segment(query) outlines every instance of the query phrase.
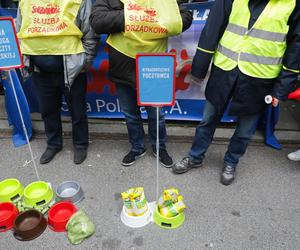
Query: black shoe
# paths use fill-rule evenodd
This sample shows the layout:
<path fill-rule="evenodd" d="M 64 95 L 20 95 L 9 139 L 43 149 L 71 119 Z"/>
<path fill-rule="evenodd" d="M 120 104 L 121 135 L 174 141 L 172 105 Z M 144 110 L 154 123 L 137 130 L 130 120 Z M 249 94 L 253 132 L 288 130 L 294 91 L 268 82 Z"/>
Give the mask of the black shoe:
<path fill-rule="evenodd" d="M 173 172 L 179 174 L 184 173 L 188 171 L 193 168 L 197 168 L 202 166 L 202 162 L 196 163 L 192 161 L 189 157 L 185 157 L 179 162 L 178 162 L 174 165 L 172 167 Z"/>
<path fill-rule="evenodd" d="M 169 155 L 166 149 L 160 149 L 159 152 L 159 160 L 162 165 L 167 168 L 171 168 L 173 164 L 173 160 L 172 159 Z M 153 149 L 153 154 L 156 158 L 156 149 Z"/>
<path fill-rule="evenodd" d="M 61 148 L 59 149 L 55 149 L 47 148 L 45 152 L 42 155 L 40 159 L 40 164 L 45 164 L 50 162 L 55 156 L 60 150 L 61 152 Z"/>
<path fill-rule="evenodd" d="M 122 163 L 123 166 L 128 166 L 132 165 L 135 161 L 136 160 L 140 158 L 145 155 L 146 151 L 145 150 L 140 153 L 132 151 L 131 151 L 123 158 Z"/>
<path fill-rule="evenodd" d="M 80 164 L 86 159 L 87 155 L 87 149 L 85 148 L 75 148 L 74 151 L 74 158 L 73 160 L 75 164 Z"/>
<path fill-rule="evenodd" d="M 227 165 L 226 163 L 225 166 L 223 168 L 221 176 L 221 183 L 224 185 L 230 185 L 233 181 L 235 178 L 235 174 L 236 176 L 235 169 L 237 168 Z"/>

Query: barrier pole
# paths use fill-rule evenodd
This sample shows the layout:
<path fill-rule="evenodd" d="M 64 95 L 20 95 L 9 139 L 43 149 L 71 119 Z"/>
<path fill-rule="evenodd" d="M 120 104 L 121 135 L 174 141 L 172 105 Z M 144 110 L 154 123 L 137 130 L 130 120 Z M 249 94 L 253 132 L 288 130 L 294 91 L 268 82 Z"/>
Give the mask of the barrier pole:
<path fill-rule="evenodd" d="M 30 153 L 31 157 L 34 167 L 35 172 L 38 180 L 40 180 L 39 174 L 37 168 L 33 154 L 32 148 L 30 143 L 26 127 L 24 121 L 23 116 L 21 111 L 19 102 L 14 85 L 11 75 L 11 71 L 5 71 L 8 73 L 9 77 L 13 90 L 14 95 L 16 102 L 18 110 L 21 120 L 23 129 L 26 139 L 27 143 Z"/>
<path fill-rule="evenodd" d="M 157 131 L 155 132 L 157 132 L 156 139 L 156 162 L 157 168 L 156 185 L 156 193 L 157 201 L 158 203 L 159 195 L 159 113 L 160 107 L 156 107 L 157 115 L 157 120 L 156 118 L 157 122 L 156 127 Z"/>

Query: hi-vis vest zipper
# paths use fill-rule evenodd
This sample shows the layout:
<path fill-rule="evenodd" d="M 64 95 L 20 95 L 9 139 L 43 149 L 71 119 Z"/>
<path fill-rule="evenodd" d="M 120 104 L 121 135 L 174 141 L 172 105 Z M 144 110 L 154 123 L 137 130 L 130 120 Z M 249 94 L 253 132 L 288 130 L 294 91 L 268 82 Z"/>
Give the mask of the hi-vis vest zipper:
<path fill-rule="evenodd" d="M 81 41 L 82 33 L 75 23 L 77 15 L 83 0 L 67 0 L 63 1 L 59 0 L 21 0 L 19 5 L 22 18 L 22 24 L 18 36 L 21 40 L 21 53 L 28 55 L 61 55 L 76 54 L 84 52 L 84 49 Z"/>
<path fill-rule="evenodd" d="M 296 0 L 270 0 L 252 28 L 248 31 L 248 25 L 250 18 L 250 12 L 248 6 L 249 0 L 234 0 L 231 13 L 229 18 L 229 22 L 225 32 L 221 39 L 217 50 L 215 53 L 213 63 L 217 66 L 226 71 L 233 70 L 237 65 L 241 71 L 248 76 L 266 79 L 276 78 L 279 74 L 282 68 L 282 61 L 286 48 L 286 36 L 289 29 L 288 20 L 296 5 Z"/>
<path fill-rule="evenodd" d="M 119 0 L 124 3 L 125 28 L 125 32 L 116 33 L 109 36 L 107 40 L 108 44 L 120 52 L 131 58 L 135 58 L 137 53 L 166 52 L 167 48 L 167 38 L 171 36 L 177 35 L 182 32 L 182 20 L 177 2 L 176 0 Z"/>

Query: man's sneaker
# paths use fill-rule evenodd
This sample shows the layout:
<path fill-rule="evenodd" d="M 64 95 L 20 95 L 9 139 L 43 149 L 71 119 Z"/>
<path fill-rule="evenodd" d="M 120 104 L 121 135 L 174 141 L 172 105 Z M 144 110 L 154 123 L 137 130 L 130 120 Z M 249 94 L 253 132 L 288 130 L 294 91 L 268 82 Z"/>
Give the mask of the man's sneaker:
<path fill-rule="evenodd" d="M 60 150 L 61 152 L 61 148 L 57 149 L 55 149 L 47 148 L 43 154 L 42 155 L 40 159 L 40 164 L 46 164 L 50 162 L 55 156 Z"/>
<path fill-rule="evenodd" d="M 191 158 L 187 157 L 186 157 L 181 160 L 181 161 L 176 163 L 176 164 L 172 166 L 172 169 L 174 173 L 181 174 L 186 172 L 193 168 L 197 168 L 202 166 L 202 162 L 196 163 L 191 160 Z"/>
<path fill-rule="evenodd" d="M 225 166 L 223 168 L 221 176 L 221 183 L 224 185 L 230 185 L 233 181 L 235 178 L 236 172 L 235 174 L 236 167 L 228 166 L 230 165 L 225 164 Z"/>
<path fill-rule="evenodd" d="M 146 151 L 145 150 L 140 153 L 132 151 L 131 151 L 123 158 L 122 163 L 123 166 L 129 166 L 136 162 L 134 161 L 140 158 L 145 155 Z"/>
<path fill-rule="evenodd" d="M 300 149 L 296 151 L 289 154 L 288 155 L 288 159 L 292 160 L 293 161 L 300 161 Z"/>
<path fill-rule="evenodd" d="M 171 168 L 173 164 L 173 160 L 172 159 L 169 155 L 166 149 L 160 149 L 159 152 L 159 160 L 162 165 L 167 168 Z M 156 157 L 156 149 L 152 149 L 154 150 L 152 151 L 154 156 Z"/>

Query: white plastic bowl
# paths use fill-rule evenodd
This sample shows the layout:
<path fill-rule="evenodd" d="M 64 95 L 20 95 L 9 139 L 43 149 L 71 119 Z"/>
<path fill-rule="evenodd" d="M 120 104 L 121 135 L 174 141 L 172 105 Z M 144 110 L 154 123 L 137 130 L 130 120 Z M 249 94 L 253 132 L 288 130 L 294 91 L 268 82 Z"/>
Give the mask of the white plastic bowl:
<path fill-rule="evenodd" d="M 132 216 L 127 214 L 125 210 L 125 207 L 123 206 L 121 214 L 121 221 L 127 226 L 133 228 L 138 228 L 146 226 L 148 224 L 153 221 L 152 218 L 153 210 L 151 204 L 146 204 L 148 205 L 148 209 L 146 213 L 141 216 Z"/>

